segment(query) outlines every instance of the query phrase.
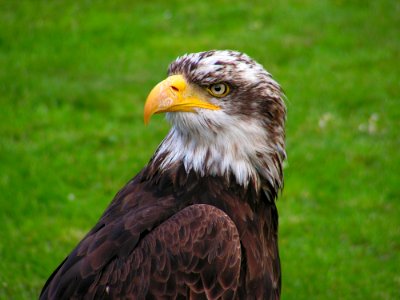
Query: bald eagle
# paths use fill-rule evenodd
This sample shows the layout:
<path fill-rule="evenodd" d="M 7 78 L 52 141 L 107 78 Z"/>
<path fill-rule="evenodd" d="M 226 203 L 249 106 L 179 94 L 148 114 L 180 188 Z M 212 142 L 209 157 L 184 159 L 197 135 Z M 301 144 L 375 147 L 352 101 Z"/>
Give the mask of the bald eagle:
<path fill-rule="evenodd" d="M 154 113 L 164 113 L 171 124 L 171 128 L 146 167 L 120 190 L 97 223 L 48 279 L 41 293 L 40 299 L 276 299 L 280 299 L 281 273 L 278 246 L 278 216 L 275 200 L 283 185 L 282 165 L 285 158 L 285 122 L 286 110 L 280 86 L 262 66 L 245 54 L 228 50 L 215 50 L 184 55 L 170 64 L 167 78 L 154 87 L 145 102 L 144 119 L 146 124 Z"/>

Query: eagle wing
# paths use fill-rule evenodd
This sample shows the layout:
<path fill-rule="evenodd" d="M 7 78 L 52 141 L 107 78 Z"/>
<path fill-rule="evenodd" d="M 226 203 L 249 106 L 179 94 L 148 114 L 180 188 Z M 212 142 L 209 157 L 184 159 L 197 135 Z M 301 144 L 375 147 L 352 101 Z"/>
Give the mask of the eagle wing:
<path fill-rule="evenodd" d="M 51 276 L 42 291 L 41 299 L 69 299 L 82 298 L 86 299 L 153 298 L 205 298 L 214 299 L 219 298 L 232 299 L 238 286 L 241 260 L 241 252 L 239 234 L 233 221 L 221 210 L 213 206 L 204 204 L 191 205 L 181 209 L 177 208 L 173 198 L 161 200 L 153 197 L 147 201 L 145 206 L 141 203 L 143 196 L 131 192 L 126 194 L 122 191 L 97 224 Z M 134 205 L 136 209 L 126 209 L 123 205 Z M 135 201 L 129 198 L 136 194 Z"/>

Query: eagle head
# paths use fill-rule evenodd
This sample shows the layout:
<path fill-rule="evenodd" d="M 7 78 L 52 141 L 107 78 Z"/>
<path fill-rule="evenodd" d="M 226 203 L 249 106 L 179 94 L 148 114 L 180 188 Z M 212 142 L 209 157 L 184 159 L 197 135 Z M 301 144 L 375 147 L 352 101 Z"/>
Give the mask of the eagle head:
<path fill-rule="evenodd" d="M 164 170 L 183 163 L 187 172 L 193 170 L 201 176 L 223 176 L 229 180 L 233 176 L 237 183 L 244 186 L 254 184 L 256 188 L 279 190 L 283 184 L 282 162 L 286 158 L 285 147 L 285 127 L 286 108 L 283 100 L 284 96 L 280 86 L 264 68 L 244 53 L 227 50 L 214 50 L 183 55 L 170 64 L 167 78 L 154 87 L 147 99 L 144 111 L 144 119 L 146 124 L 154 113 L 165 113 L 172 126 L 170 131 L 159 147 L 150 163 L 156 164 L 159 169 Z"/>

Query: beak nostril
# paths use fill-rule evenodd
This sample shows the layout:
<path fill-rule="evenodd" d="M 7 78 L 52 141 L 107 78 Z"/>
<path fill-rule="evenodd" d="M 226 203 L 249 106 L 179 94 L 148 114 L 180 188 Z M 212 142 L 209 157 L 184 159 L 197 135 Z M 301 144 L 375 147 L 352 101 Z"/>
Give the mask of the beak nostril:
<path fill-rule="evenodd" d="M 171 89 L 177 92 L 180 90 L 175 86 L 174 87 L 172 84 Z"/>

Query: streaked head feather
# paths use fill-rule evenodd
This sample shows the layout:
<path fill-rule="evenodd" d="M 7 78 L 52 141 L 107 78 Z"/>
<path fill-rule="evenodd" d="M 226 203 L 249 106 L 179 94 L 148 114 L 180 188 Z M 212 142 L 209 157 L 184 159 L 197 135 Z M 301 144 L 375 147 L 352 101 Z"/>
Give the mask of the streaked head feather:
<path fill-rule="evenodd" d="M 192 84 L 204 87 L 217 82 L 224 82 L 230 85 L 232 89 L 231 93 L 223 98 L 210 98 L 210 102 L 220 106 L 221 110 L 214 110 L 198 109 L 195 113 L 181 112 L 167 113 L 167 118 L 172 124 L 171 130 L 158 149 L 155 158 L 163 156 L 163 160 L 153 159 L 159 163 L 159 169 L 166 169 L 180 162 L 184 164 L 186 171 L 193 170 L 203 176 L 223 176 L 229 179 L 232 173 L 237 182 L 246 187 L 250 182 L 261 188 L 272 188 L 279 191 L 283 184 L 282 163 L 286 156 L 285 149 L 285 134 L 284 130 L 286 110 L 280 86 L 262 66 L 243 53 L 228 50 L 220 51 L 210 51 L 184 55 L 176 60 L 169 66 L 169 74 L 181 74 Z"/>

